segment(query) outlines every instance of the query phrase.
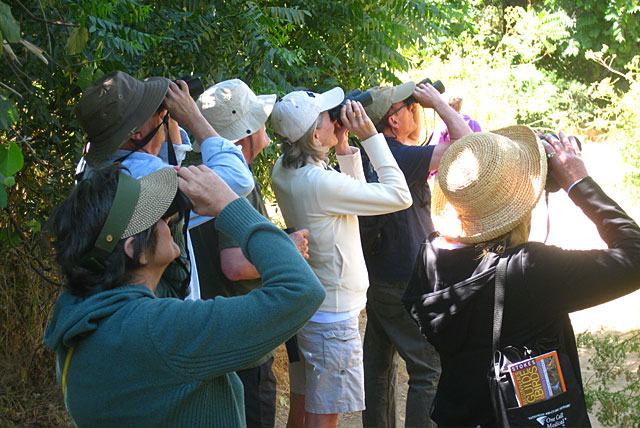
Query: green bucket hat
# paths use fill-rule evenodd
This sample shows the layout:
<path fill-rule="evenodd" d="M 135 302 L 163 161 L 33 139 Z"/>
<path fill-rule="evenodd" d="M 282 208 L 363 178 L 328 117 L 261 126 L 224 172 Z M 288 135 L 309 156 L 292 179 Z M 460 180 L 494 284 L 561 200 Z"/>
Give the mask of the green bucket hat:
<path fill-rule="evenodd" d="M 119 241 L 139 233 L 151 227 L 164 216 L 174 200 L 178 189 L 178 182 L 177 171 L 173 168 L 163 168 L 138 180 L 124 173 L 119 173 L 118 186 L 110 211 L 92 250 L 87 255 L 88 259 L 99 264 L 111 254 Z"/>
<path fill-rule="evenodd" d="M 77 117 L 89 140 L 87 152 L 85 158 L 89 165 L 95 166 L 107 159 L 137 132 L 159 107 L 164 99 L 169 85 L 169 80 L 162 77 L 154 77 L 141 81 L 121 71 L 117 71 L 108 74 L 93 82 L 83 93 L 81 99 L 76 108 Z"/>
<path fill-rule="evenodd" d="M 372 103 L 364 107 L 367 114 L 375 126 L 381 121 L 393 103 L 400 102 L 408 98 L 413 94 L 416 85 L 413 81 L 409 81 L 400 85 L 387 87 L 383 86 L 371 88 L 366 91 L 372 95 Z"/>

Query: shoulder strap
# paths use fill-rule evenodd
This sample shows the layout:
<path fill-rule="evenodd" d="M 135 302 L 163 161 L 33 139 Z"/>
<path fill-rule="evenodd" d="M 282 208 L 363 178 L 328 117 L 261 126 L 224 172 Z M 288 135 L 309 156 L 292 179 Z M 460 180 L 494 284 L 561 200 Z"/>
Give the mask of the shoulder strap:
<path fill-rule="evenodd" d="M 506 257 L 501 257 L 498 262 L 496 269 L 495 280 L 494 303 L 493 331 L 492 348 L 492 355 L 494 355 L 499 346 L 502 324 L 504 304 L 504 296 L 505 292 L 507 259 Z"/>
<path fill-rule="evenodd" d="M 65 361 L 62 376 L 62 380 L 61 380 L 63 396 L 66 401 L 66 380 L 71 357 L 74 349 L 74 347 L 70 347 L 68 350 Z"/>

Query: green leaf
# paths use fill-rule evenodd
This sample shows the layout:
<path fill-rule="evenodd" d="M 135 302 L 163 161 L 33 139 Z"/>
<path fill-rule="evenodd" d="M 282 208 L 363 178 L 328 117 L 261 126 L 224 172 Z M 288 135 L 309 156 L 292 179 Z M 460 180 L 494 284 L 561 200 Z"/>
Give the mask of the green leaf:
<path fill-rule="evenodd" d="M 17 244 L 21 241 L 21 237 L 16 233 L 9 228 L 4 228 L 0 230 L 0 242 Z M 0 186 L 0 207 L 5 207 L 7 203 L 6 194 L 4 190 L 4 187 Z M 4 192 L 4 200 L 3 200 L 2 195 Z M 4 205 L 3 206 L 3 201 L 4 201 Z"/>
<path fill-rule="evenodd" d="M 38 221 L 34 219 L 28 223 L 28 225 L 35 234 L 41 230 L 41 223 Z"/>
<path fill-rule="evenodd" d="M 0 186 L 0 208 L 3 208 L 7 206 L 7 195 L 4 186 Z"/>
<path fill-rule="evenodd" d="M 15 186 L 15 179 L 13 176 L 9 176 L 4 178 L 4 186 L 7 187 L 12 187 L 14 184 Z"/>
<path fill-rule="evenodd" d="M 67 54 L 73 55 L 81 53 L 85 46 L 88 40 L 88 31 L 86 27 L 79 27 L 74 29 L 71 33 L 67 42 L 66 48 Z"/>
<path fill-rule="evenodd" d="M 12 176 L 19 171 L 23 167 L 24 161 L 23 155 L 20 149 L 15 142 L 10 142 L 8 149 L 3 146 L 0 150 L 0 173 L 6 177 Z"/>
<path fill-rule="evenodd" d="M 9 99 L 5 99 L 0 96 L 0 129 L 9 129 L 16 122 L 17 118 L 17 112 L 15 107 L 13 103 Z"/>
<path fill-rule="evenodd" d="M 88 87 L 94 79 L 93 76 L 94 72 L 94 68 L 91 66 L 85 66 L 78 75 L 77 84 L 83 92 Z"/>
<path fill-rule="evenodd" d="M 3 2 L 0 2 L 0 30 L 7 41 L 11 43 L 18 43 L 20 40 L 20 29 L 19 25 L 15 19 L 12 15 L 11 10 L 9 6 Z"/>

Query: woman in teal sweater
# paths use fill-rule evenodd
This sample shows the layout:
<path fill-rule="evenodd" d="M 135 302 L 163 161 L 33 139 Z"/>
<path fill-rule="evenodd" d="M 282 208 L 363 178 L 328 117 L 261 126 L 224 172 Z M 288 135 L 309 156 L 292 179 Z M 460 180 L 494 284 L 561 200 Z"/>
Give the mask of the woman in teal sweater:
<path fill-rule="evenodd" d="M 299 330 L 324 300 L 324 290 L 288 236 L 256 212 L 206 167 L 167 168 L 137 180 L 122 174 L 118 165 L 111 165 L 79 183 L 53 217 L 54 246 L 66 280 L 65 291 L 58 300 L 44 339 L 45 344 L 56 352 L 58 380 L 62 388 L 66 406 L 78 427 L 245 427 L 242 385 L 234 371 L 253 365 Z M 199 301 L 155 298 L 153 292 L 164 269 L 178 253 L 167 226 L 180 209 L 179 188 L 192 202 L 197 213 L 217 217 L 216 227 L 239 242 L 244 253 L 262 276 L 264 287 L 245 296 Z"/>

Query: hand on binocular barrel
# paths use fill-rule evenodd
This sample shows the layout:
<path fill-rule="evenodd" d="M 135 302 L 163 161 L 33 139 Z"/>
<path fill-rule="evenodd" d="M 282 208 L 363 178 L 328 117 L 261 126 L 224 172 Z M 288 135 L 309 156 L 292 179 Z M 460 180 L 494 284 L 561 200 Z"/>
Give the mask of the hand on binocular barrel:
<path fill-rule="evenodd" d="M 561 131 L 558 139 L 548 133 L 542 141 L 550 163 L 550 172 L 558 183 L 566 192 L 572 184 L 579 180 L 588 176 L 588 174 L 575 137 L 567 135 Z"/>
<path fill-rule="evenodd" d="M 178 81 L 178 85 L 172 81 L 169 85 L 164 101 L 164 105 L 174 119 L 181 123 L 189 116 L 199 113 L 199 111 L 192 97 L 190 96 L 187 84 L 183 81 Z"/>
<path fill-rule="evenodd" d="M 188 86 L 186 82 L 179 80 L 178 83 L 170 82 L 168 90 L 163 103 L 169 112 L 172 118 L 176 120 L 180 125 L 190 132 L 197 141 L 201 143 L 207 138 L 218 135 L 211 125 L 209 124 L 201 113 L 192 97 L 190 96 Z"/>
<path fill-rule="evenodd" d="M 177 168 L 179 181 L 178 184 L 179 189 L 186 194 L 194 206 L 193 210 L 200 215 L 216 217 L 229 203 L 238 198 L 238 195 L 213 171 L 204 165 L 197 166 L 192 166 Z"/>
<path fill-rule="evenodd" d="M 439 103 L 446 103 L 436 88 L 429 84 L 418 84 L 415 89 L 413 96 L 419 103 L 422 107 L 427 108 L 431 108 L 436 109 Z"/>
<path fill-rule="evenodd" d="M 378 133 L 374 125 L 370 119 L 361 103 L 347 100 L 341 111 L 341 120 L 345 127 L 349 129 L 356 137 L 363 141 Z"/>

